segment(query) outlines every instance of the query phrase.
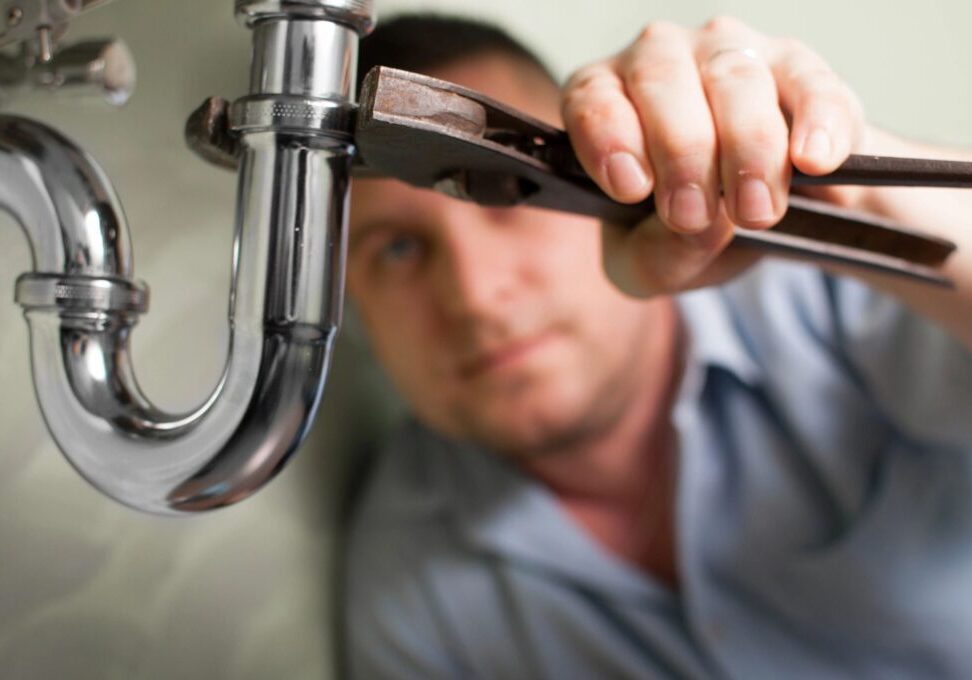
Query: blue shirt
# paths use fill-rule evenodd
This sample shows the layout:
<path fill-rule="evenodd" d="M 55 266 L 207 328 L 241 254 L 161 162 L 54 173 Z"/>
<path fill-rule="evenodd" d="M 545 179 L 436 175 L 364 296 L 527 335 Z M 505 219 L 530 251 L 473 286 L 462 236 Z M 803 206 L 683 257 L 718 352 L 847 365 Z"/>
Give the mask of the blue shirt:
<path fill-rule="evenodd" d="M 605 550 L 567 517 L 548 490 L 491 453 L 451 443 L 413 423 L 381 457 L 353 522 L 346 567 L 345 611 L 351 672 L 358 678 L 811 678 L 972 678 L 972 354 L 936 327 L 862 285 L 790 263 L 766 262 L 728 285 L 682 295 L 679 304 L 690 332 L 689 367 L 673 412 L 680 443 L 675 526 L 681 587 L 676 593 Z"/>

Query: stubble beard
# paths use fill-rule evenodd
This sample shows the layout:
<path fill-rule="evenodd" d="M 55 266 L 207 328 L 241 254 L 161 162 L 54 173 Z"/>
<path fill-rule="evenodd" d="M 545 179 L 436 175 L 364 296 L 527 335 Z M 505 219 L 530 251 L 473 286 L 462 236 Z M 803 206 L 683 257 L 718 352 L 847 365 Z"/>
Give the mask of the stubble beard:
<path fill-rule="evenodd" d="M 619 362 L 596 385 L 586 388 L 589 394 L 581 401 L 570 406 L 571 414 L 550 411 L 554 407 L 537 396 L 531 398 L 542 403 L 530 403 L 531 397 L 526 398 L 526 403 L 520 413 L 493 418 L 484 416 L 483 410 L 475 404 L 457 408 L 454 417 L 466 434 L 465 440 L 514 461 L 522 461 L 568 454 L 602 438 L 618 424 L 626 410 L 638 402 L 636 395 L 641 386 L 641 380 L 651 380 L 650 373 L 640 369 L 644 364 L 642 354 L 644 339 L 641 333 L 635 333 L 630 346 Z M 526 379 L 519 384 L 511 386 L 510 393 L 514 401 L 518 390 L 529 390 L 535 387 Z"/>

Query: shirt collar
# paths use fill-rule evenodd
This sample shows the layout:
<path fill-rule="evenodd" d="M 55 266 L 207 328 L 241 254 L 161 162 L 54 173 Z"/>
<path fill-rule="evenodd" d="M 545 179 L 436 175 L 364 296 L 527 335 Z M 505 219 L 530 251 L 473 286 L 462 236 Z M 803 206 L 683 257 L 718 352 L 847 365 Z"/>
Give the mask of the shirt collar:
<path fill-rule="evenodd" d="M 473 549 L 482 551 L 514 564 L 544 571 L 622 598 L 670 598 L 671 593 L 635 568 L 602 549 L 567 516 L 549 490 L 497 455 L 470 445 L 455 444 L 439 440 L 445 454 L 438 469 L 438 486 L 448 495 L 453 527 L 460 539 Z"/>
<path fill-rule="evenodd" d="M 687 336 L 687 361 L 690 371 L 694 368 L 718 367 L 728 371 L 750 386 L 762 381 L 763 372 L 747 344 L 747 335 L 735 312 L 730 287 L 706 288 L 683 293 L 675 298 Z"/>

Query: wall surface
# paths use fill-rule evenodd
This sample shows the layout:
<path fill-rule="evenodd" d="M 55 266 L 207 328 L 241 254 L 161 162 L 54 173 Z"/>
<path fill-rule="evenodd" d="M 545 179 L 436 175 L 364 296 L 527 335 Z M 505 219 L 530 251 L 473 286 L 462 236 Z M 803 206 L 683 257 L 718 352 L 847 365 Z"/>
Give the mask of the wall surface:
<path fill-rule="evenodd" d="M 320 419 L 301 455 L 266 491 L 232 509 L 186 521 L 142 516 L 100 497 L 73 472 L 48 438 L 32 395 L 25 324 L 12 300 L 14 277 L 30 267 L 27 246 L 16 225 L 0 214 L 0 656 L 0 676 L 8 680 L 59 678 L 225 678 L 242 679 L 331 677 L 333 656 L 329 580 L 333 567 L 336 515 L 345 467 L 359 430 L 384 417 L 369 396 L 384 389 L 358 341 L 342 342 Z M 77 21 L 72 37 L 118 34 L 126 39 L 139 64 L 139 90 L 127 108 L 115 112 L 36 94 L 7 108 L 47 121 L 72 136 L 99 159 L 116 184 L 132 226 L 138 276 L 152 284 L 152 308 L 134 335 L 136 369 L 145 391 L 165 409 L 188 409 L 205 397 L 219 376 L 225 345 L 234 176 L 201 163 L 184 148 L 180 132 L 186 116 L 206 95 L 239 96 L 247 86 L 248 34 L 233 21 L 230 0 L 119 0 Z M 767 32 L 796 36 L 816 48 L 855 87 L 874 123 L 927 141 L 972 143 L 972 42 L 967 40 L 972 4 L 958 0 L 916 3 L 768 0 L 655 2 L 650 0 L 462 1 L 414 2 L 377 0 L 382 14 L 419 7 L 471 13 L 498 21 L 535 46 L 560 75 L 623 46 L 647 20 L 662 18 L 695 25 L 717 14 L 735 14 Z"/>

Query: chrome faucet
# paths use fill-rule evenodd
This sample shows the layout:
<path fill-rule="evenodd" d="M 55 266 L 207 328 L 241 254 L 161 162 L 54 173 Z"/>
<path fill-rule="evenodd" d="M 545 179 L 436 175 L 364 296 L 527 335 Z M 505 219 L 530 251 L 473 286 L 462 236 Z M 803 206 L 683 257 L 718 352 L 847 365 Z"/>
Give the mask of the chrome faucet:
<path fill-rule="evenodd" d="M 353 152 L 352 123 L 358 39 L 373 27 L 372 0 L 235 0 L 236 15 L 254 35 L 250 93 L 233 104 L 230 120 L 241 146 L 229 309 L 230 343 L 224 372 L 211 396 L 192 413 L 171 414 L 156 408 L 140 389 L 132 369 L 129 339 L 140 314 L 147 310 L 148 290 L 134 278 L 128 227 L 109 180 L 91 157 L 61 134 L 33 120 L 0 115 L 0 206 L 20 224 L 29 242 L 34 270 L 19 277 L 15 292 L 29 325 L 34 386 L 47 426 L 65 456 L 81 474 L 104 493 L 136 509 L 167 514 L 190 513 L 225 506 L 249 496 L 279 472 L 305 436 L 320 400 L 334 336 L 341 320 L 349 180 Z M 57 62 L 51 7 L 63 21 L 103 0 L 21 0 L 0 5 L 9 21 L 20 7 L 20 24 L 0 34 L 0 48 L 13 42 L 40 40 L 41 63 Z M 32 16 L 36 25 L 21 27 Z"/>

